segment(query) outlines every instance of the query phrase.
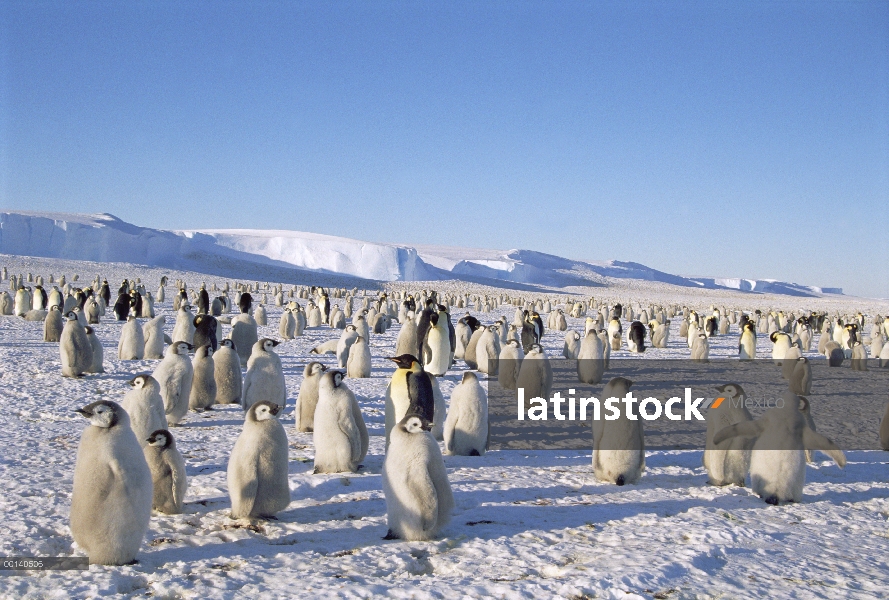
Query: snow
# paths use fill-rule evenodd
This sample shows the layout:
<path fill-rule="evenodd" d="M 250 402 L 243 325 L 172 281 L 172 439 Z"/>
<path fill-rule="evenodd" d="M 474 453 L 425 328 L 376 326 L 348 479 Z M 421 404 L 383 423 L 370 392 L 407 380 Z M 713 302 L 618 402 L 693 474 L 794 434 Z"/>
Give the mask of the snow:
<path fill-rule="evenodd" d="M 649 451 L 640 483 L 620 488 L 594 480 L 589 451 L 495 450 L 482 457 L 444 457 L 457 505 L 452 521 L 439 539 L 428 542 L 383 541 L 387 528 L 380 475 L 383 458 L 383 394 L 393 366 L 383 358 L 393 351 L 400 326 L 372 336 L 373 377 L 345 382 L 357 395 L 372 438 L 365 469 L 354 475 L 312 475 L 312 435 L 294 433 L 292 410 L 310 348 L 339 334 L 324 326 L 279 346 L 288 390 L 288 410 L 283 419 L 290 443 L 291 505 L 274 520 L 248 530 L 230 520 L 225 465 L 244 418 L 238 407 L 220 407 L 206 414 L 188 413 L 183 426 L 172 430 L 188 465 L 189 487 L 184 515 L 154 515 L 136 565 L 117 567 L 92 566 L 88 572 L 33 572 L 28 575 L 0 574 L 0 598 L 87 598 L 108 596 L 178 598 L 280 597 L 509 598 L 883 598 L 889 578 L 889 484 L 886 477 L 889 455 L 878 451 L 852 451 L 843 470 L 820 454 L 808 469 L 803 504 L 769 507 L 747 488 L 707 486 L 700 451 Z M 105 373 L 76 380 L 61 378 L 58 345 L 42 342 L 42 324 L 0 316 L 0 443 L 6 450 L 0 464 L 0 509 L 5 518 L 0 555 L 79 555 L 68 528 L 75 451 L 86 422 L 72 411 L 98 398 L 121 400 L 133 373 L 153 371 L 158 361 L 118 361 L 114 356 L 122 325 L 106 318 L 96 328 L 105 349 Z M 627 281 L 620 287 L 576 289 L 588 296 L 655 301 L 663 297 L 704 310 L 712 303 L 758 308 L 888 313 L 888 303 L 834 297 L 800 299 L 784 295 L 751 295 L 723 289 L 703 292 L 661 282 Z M 153 292 L 162 275 L 185 279 L 192 288 L 231 280 L 206 273 L 110 263 L 0 256 L 0 264 L 17 273 L 80 275 L 81 282 L 99 272 L 114 285 L 125 277 L 140 277 Z M 501 293 L 506 290 L 449 281 L 388 284 L 388 289 L 457 289 Z M 689 355 L 676 320 L 668 350 L 648 350 L 643 358 L 669 358 Z M 734 326 L 730 335 L 713 338 L 711 356 L 734 356 L 738 333 Z M 440 382 L 446 399 L 463 374 L 460 361 Z M 563 334 L 551 331 L 542 340 L 550 357 L 561 354 Z M 515 307 L 505 305 L 489 313 L 471 312 L 487 324 L 504 314 L 511 321 Z M 276 338 L 280 309 L 266 304 L 270 322 L 259 334 Z M 62 220 L 68 230 L 103 222 L 113 229 L 117 222 L 96 217 L 93 221 Z M 169 302 L 157 305 L 159 314 L 173 315 Z M 569 318 L 569 328 L 581 329 L 583 320 Z M 319 359 L 331 366 L 335 358 L 327 354 Z"/>
<path fill-rule="evenodd" d="M 336 275 L 361 281 L 430 281 L 460 279 L 480 284 L 505 285 L 514 289 L 533 286 L 542 290 L 580 286 L 608 285 L 616 280 L 635 279 L 692 288 L 721 289 L 810 297 L 842 293 L 841 288 L 825 288 L 771 280 L 680 276 L 653 269 L 639 263 L 619 261 L 580 261 L 529 250 L 497 250 L 376 243 L 305 232 L 274 230 L 224 229 L 170 231 L 135 226 L 108 214 L 92 215 L 19 211 L 0 212 L 0 253 L 103 262 L 128 262 L 150 266 L 189 270 L 202 270 L 221 276 L 250 279 L 286 279 L 287 275 L 304 279 L 310 275 Z M 269 267 L 277 267 L 276 275 L 270 275 Z"/>

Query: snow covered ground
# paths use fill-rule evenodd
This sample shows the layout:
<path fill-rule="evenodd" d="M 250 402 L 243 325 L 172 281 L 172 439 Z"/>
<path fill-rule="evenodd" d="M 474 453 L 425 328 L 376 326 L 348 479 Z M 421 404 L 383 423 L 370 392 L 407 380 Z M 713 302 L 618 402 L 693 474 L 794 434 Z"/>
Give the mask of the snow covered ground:
<path fill-rule="evenodd" d="M 252 530 L 230 521 L 225 466 L 244 417 L 239 407 L 220 407 L 208 413 L 192 413 L 173 432 L 187 462 L 189 481 L 185 515 L 154 515 L 137 565 L 118 567 L 91 566 L 90 570 L 0 576 L 0 598 L 78 598 L 114 595 L 167 598 L 288 597 L 503 598 L 886 598 L 889 584 L 889 453 L 852 450 L 844 470 L 820 453 L 809 467 L 803 504 L 771 507 L 746 488 L 707 486 L 700 451 L 654 451 L 646 454 L 646 471 L 638 484 L 621 488 L 594 480 L 588 451 L 493 451 L 482 457 L 444 457 L 457 506 L 451 523 L 434 542 L 383 541 L 387 529 L 380 471 L 383 463 L 383 394 L 394 367 L 383 358 L 393 353 L 399 325 L 385 334 L 372 336 L 373 377 L 345 381 L 358 397 L 372 437 L 365 469 L 354 475 L 312 475 L 312 435 L 294 433 L 292 410 L 310 348 L 340 333 L 324 326 L 279 346 L 288 388 L 288 412 L 282 420 L 289 436 L 291 504 L 278 518 Z M 0 316 L 0 466 L 1 556 L 47 556 L 79 554 L 68 527 L 75 452 L 86 421 L 72 411 L 98 399 L 121 400 L 134 373 L 153 371 L 158 361 L 120 361 L 115 358 L 121 324 L 106 318 L 96 329 L 105 349 L 105 373 L 76 380 L 61 378 L 58 345 L 42 342 L 42 324 Z M 571 289 L 597 298 L 682 303 L 705 311 L 712 302 L 751 309 L 765 307 L 888 314 L 886 303 L 848 298 L 798 298 L 679 288 L 666 284 L 629 280 L 619 287 Z M 101 272 L 115 288 L 124 277 L 139 277 L 155 292 L 160 276 L 184 277 L 191 286 L 226 282 L 222 277 L 136 266 L 2 256 L 0 262 L 15 273 L 80 275 L 82 283 Z M 685 357 L 689 354 L 675 319 L 669 349 L 646 351 L 645 358 Z M 713 338 L 711 356 L 735 356 L 738 332 L 734 326 L 730 335 Z M 460 361 L 440 382 L 446 399 L 466 368 Z M 397 288 L 467 288 L 460 282 L 399 283 L 388 284 Z M 550 356 L 561 355 L 563 333 L 551 332 L 542 340 Z M 270 324 L 259 333 L 276 339 L 279 310 L 267 304 Z M 511 305 L 486 313 L 471 312 L 486 323 L 515 311 Z M 159 314 L 173 315 L 169 302 L 157 306 Z M 569 328 L 582 329 L 581 319 L 569 319 Z M 326 354 L 319 360 L 333 366 L 335 358 Z"/>

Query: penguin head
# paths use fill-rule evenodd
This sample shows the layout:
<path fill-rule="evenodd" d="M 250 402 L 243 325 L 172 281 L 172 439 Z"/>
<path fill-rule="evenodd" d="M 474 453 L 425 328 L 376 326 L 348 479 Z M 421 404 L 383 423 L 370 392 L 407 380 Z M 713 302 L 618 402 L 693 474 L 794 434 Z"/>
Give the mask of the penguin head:
<path fill-rule="evenodd" d="M 258 342 L 262 345 L 261 346 L 262 350 L 269 352 L 276 346 L 281 342 L 268 338 L 264 338 Z"/>
<path fill-rule="evenodd" d="M 357 327 L 355 325 L 351 324 L 350 324 L 346 326 L 345 331 L 349 332 L 356 331 L 357 331 Z"/>
<path fill-rule="evenodd" d="M 411 434 L 422 433 L 431 431 L 432 427 L 432 423 L 418 415 L 410 414 L 405 416 L 399 425 L 402 430 Z"/>
<path fill-rule="evenodd" d="M 414 363 L 419 363 L 418 359 L 414 356 L 410 354 L 403 354 L 395 357 L 387 357 L 387 361 L 388 360 L 395 362 L 398 368 L 405 369 L 410 369 Z"/>
<path fill-rule="evenodd" d="M 164 449 L 172 447 L 174 444 L 174 440 L 172 435 L 167 429 L 160 429 L 151 433 L 147 440 L 149 446 L 160 449 Z"/>
<path fill-rule="evenodd" d="M 136 376 L 132 379 L 127 382 L 130 386 L 136 389 L 142 389 L 146 387 L 153 378 L 150 374 L 144 373 L 146 374 L 140 374 Z"/>
<path fill-rule="evenodd" d="M 341 386 L 346 375 L 342 370 L 332 370 L 325 372 L 322 376 L 321 383 L 324 388 L 338 388 Z"/>
<path fill-rule="evenodd" d="M 196 358 L 205 358 L 212 357 L 213 353 L 212 347 L 208 344 L 204 344 L 196 349 L 195 354 Z"/>
<path fill-rule="evenodd" d="M 744 395 L 744 391 L 742 387 L 738 384 L 734 383 L 722 385 L 720 386 L 716 386 L 717 391 L 729 398 L 737 398 Z"/>
<path fill-rule="evenodd" d="M 247 418 L 256 421 L 264 421 L 272 419 L 275 419 L 280 412 L 282 407 L 274 402 L 266 401 L 259 401 L 251 406 L 247 414 Z"/>
<path fill-rule="evenodd" d="M 231 339 L 226 338 L 221 341 L 219 345 L 230 348 L 234 351 L 236 349 L 235 344 Z"/>
<path fill-rule="evenodd" d="M 183 341 L 178 341 L 173 343 L 171 347 L 171 353 L 177 355 L 187 355 L 190 350 L 193 349 L 193 346 Z"/>
<path fill-rule="evenodd" d="M 462 378 L 461 383 L 468 383 L 470 384 L 478 382 L 478 378 L 474 371 L 465 371 Z"/>
<path fill-rule="evenodd" d="M 119 405 L 111 401 L 103 400 L 92 403 L 81 409 L 75 410 L 89 420 L 91 425 L 103 428 L 110 428 L 124 420 L 128 423 L 129 421 L 123 408 Z"/>
<path fill-rule="evenodd" d="M 77 319 L 77 314 L 72 310 L 65 314 L 66 319 L 70 322 L 75 322 L 79 319 Z"/>

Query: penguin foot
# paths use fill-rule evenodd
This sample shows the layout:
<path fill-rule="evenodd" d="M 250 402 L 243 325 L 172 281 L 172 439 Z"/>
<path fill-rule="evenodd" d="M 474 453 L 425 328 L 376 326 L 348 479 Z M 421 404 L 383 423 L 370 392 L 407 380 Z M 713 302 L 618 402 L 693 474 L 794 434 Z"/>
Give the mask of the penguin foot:
<path fill-rule="evenodd" d="M 366 468 L 365 467 L 362 463 L 362 465 L 358 465 L 356 468 L 356 471 L 359 471 Z"/>
<path fill-rule="evenodd" d="M 621 486 L 625 485 L 625 479 L 623 475 L 619 475 L 615 481 L 616 485 Z"/>
<path fill-rule="evenodd" d="M 478 450 L 474 449 L 472 449 L 469 454 L 469 456 L 480 456 L 480 454 Z"/>
<path fill-rule="evenodd" d="M 390 528 L 382 539 L 387 540 L 400 539 L 398 535 L 394 533 Z"/>
<path fill-rule="evenodd" d="M 767 504 L 776 505 L 776 507 L 779 503 L 779 500 L 777 496 L 773 495 L 766 498 L 765 497 L 765 501 Z"/>

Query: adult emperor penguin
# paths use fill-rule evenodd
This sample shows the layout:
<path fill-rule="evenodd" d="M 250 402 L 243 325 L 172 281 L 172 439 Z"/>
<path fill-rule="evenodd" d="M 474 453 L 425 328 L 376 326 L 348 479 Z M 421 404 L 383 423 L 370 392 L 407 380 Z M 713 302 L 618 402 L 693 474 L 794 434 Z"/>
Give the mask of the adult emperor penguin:
<path fill-rule="evenodd" d="M 145 342 L 143 330 L 136 317 L 131 313 L 121 330 L 121 334 L 118 346 L 118 360 L 141 360 L 144 358 Z"/>
<path fill-rule="evenodd" d="M 385 457 L 382 476 L 387 509 L 388 532 L 385 539 L 402 539 L 410 541 L 430 540 L 449 522 L 451 513 L 455 505 L 447 474 L 438 444 L 429 432 L 431 424 L 418 415 L 408 414 L 393 428 L 390 448 Z"/>
<path fill-rule="evenodd" d="M 791 346 L 792 341 L 789 335 L 783 332 L 777 331 L 769 335 L 769 337 L 773 344 L 772 351 L 772 360 L 779 361 L 783 360 L 786 353 Z"/>
<path fill-rule="evenodd" d="M 490 430 L 488 418 L 488 406 L 487 395 L 479 382 L 475 372 L 465 371 L 461 382 L 453 390 L 443 432 L 445 450 L 447 454 L 467 456 L 483 456 L 488 448 Z"/>
<path fill-rule="evenodd" d="M 606 369 L 605 358 L 605 354 L 606 348 L 602 340 L 594 330 L 588 331 L 581 344 L 578 354 L 577 371 L 579 381 L 588 384 L 597 384 L 601 382 Z"/>
<path fill-rule="evenodd" d="M 168 428 L 163 401 L 160 392 L 160 386 L 155 378 L 147 374 L 141 374 L 136 376 L 127 383 L 132 387 L 124 397 L 121 404 L 130 417 L 131 426 L 141 446 L 146 446 L 148 438 L 153 431 Z"/>
<path fill-rule="evenodd" d="M 435 417 L 435 402 L 432 385 L 429 375 L 423 369 L 416 357 L 412 355 L 401 355 L 387 358 L 396 363 L 397 367 L 393 374 L 385 394 L 385 422 L 386 442 L 387 448 L 392 430 L 408 413 L 417 414 L 431 424 Z"/>
<path fill-rule="evenodd" d="M 743 422 L 750 421 L 752 418 L 745 404 L 746 397 L 743 388 L 738 384 L 733 383 L 716 387 L 722 400 L 719 404 L 714 403 L 707 411 L 706 417 L 707 427 L 705 449 L 703 455 L 703 465 L 708 473 L 708 484 L 717 486 L 732 485 L 744 487 L 749 466 L 752 443 L 742 438 L 733 438 L 718 445 L 713 442 L 715 434 L 725 428 Z"/>
<path fill-rule="evenodd" d="M 739 344 L 739 360 L 754 360 L 756 357 L 756 336 L 755 323 L 752 321 L 747 321 L 742 328 Z"/>
<path fill-rule="evenodd" d="M 603 419 L 593 419 L 592 425 L 594 448 L 592 462 L 595 477 L 601 481 L 613 483 L 619 486 L 635 483 L 641 475 L 645 466 L 644 434 L 637 406 L 636 413 L 631 416 L 621 410 L 617 420 L 607 422 Z M 602 399 L 616 398 L 622 399 L 629 393 L 629 389 L 633 382 L 623 377 L 614 377 L 605 387 L 602 393 Z"/>
<path fill-rule="evenodd" d="M 507 341 L 502 347 L 498 362 L 498 379 L 500 386 L 504 389 L 508 389 L 513 390 L 517 389 L 517 382 L 524 354 L 518 341 L 513 339 Z"/>
<path fill-rule="evenodd" d="M 752 490 L 770 504 L 775 505 L 786 502 L 800 502 L 806 475 L 805 450 L 819 450 L 826 453 L 842 468 L 846 461 L 844 453 L 830 440 L 809 427 L 800 409 L 802 398 L 789 391 L 782 395 L 783 406 L 769 409 L 758 419 L 735 424 L 716 433 L 713 440 L 716 445 L 734 437 L 756 438 L 751 454 L 750 473 Z"/>
<path fill-rule="evenodd" d="M 172 434 L 167 429 L 158 429 L 149 434 L 143 451 L 152 476 L 153 488 L 153 509 L 166 514 L 182 514 L 184 499 L 187 487 L 186 469 L 184 460 L 177 448 Z"/>
<path fill-rule="evenodd" d="M 627 335 L 627 342 L 629 351 L 635 353 L 641 353 L 645 351 L 644 341 L 646 333 L 644 325 L 638 321 L 633 321 L 630 326 Z"/>
<path fill-rule="evenodd" d="M 243 386 L 242 406 L 246 412 L 252 405 L 261 400 L 267 400 L 278 405 L 283 409 L 286 405 L 286 390 L 284 374 L 280 358 L 273 349 L 280 342 L 267 338 L 263 338 L 254 345 L 248 364 Z"/>
<path fill-rule="evenodd" d="M 314 428 L 314 417 L 319 397 L 319 386 L 321 378 L 328 368 L 321 363 L 312 361 L 306 365 L 303 372 L 303 380 L 300 386 L 296 402 L 295 419 L 295 427 L 297 432 L 312 432 Z"/>
<path fill-rule="evenodd" d="M 216 318 L 208 314 L 198 314 L 193 320 L 194 329 L 192 339 L 192 344 L 195 348 L 199 348 L 204 345 L 209 345 L 211 350 L 214 352 L 218 349 L 218 340 L 217 335 L 218 323 Z"/>
<path fill-rule="evenodd" d="M 144 342 L 144 359 L 162 359 L 164 355 L 164 327 L 166 319 L 164 315 L 160 315 L 145 322 L 142 327 Z"/>
<path fill-rule="evenodd" d="M 178 425 L 187 413 L 193 377 L 193 367 L 188 355 L 190 345 L 180 341 L 174 343 L 168 347 L 164 358 L 156 368 L 152 375 L 159 384 L 169 425 Z"/>
<path fill-rule="evenodd" d="M 444 306 L 438 305 L 438 312 L 432 312 L 429 317 L 430 320 L 423 343 L 423 356 L 424 370 L 436 376 L 443 376 L 450 367 L 453 349 L 451 343 L 450 330 L 448 326 L 450 319 Z"/>
<path fill-rule="evenodd" d="M 92 347 L 87 336 L 84 326 L 80 324 L 75 313 L 71 310 L 66 316 L 67 320 L 60 337 L 60 353 L 63 377 L 80 377 L 92 365 Z"/>
<path fill-rule="evenodd" d="M 92 353 L 92 357 L 90 365 L 86 368 L 85 373 L 104 373 L 104 351 L 101 342 L 98 338 L 93 327 L 87 325 L 84 329 L 91 347 Z"/>
<path fill-rule="evenodd" d="M 119 295 L 113 308 L 114 315 L 118 321 L 125 321 L 129 313 L 132 298 L 129 293 L 125 291 Z"/>
<path fill-rule="evenodd" d="M 314 473 L 357 472 L 360 464 L 366 456 L 368 448 L 368 433 L 356 397 L 343 381 L 344 374 L 340 371 L 329 371 L 321 375 L 318 392 L 318 400 L 314 415 L 313 441 L 315 450 Z"/>
<path fill-rule="evenodd" d="M 367 378 L 371 376 L 371 354 L 369 345 L 366 339 L 359 334 L 350 348 L 346 366 L 347 372 L 347 376 L 351 378 Z"/>
<path fill-rule="evenodd" d="M 240 404 L 241 400 L 243 383 L 242 378 L 240 360 L 232 340 L 224 338 L 219 345 L 219 349 L 213 354 L 214 368 L 214 374 L 216 385 L 216 403 L 221 404 Z"/>
<path fill-rule="evenodd" d="M 91 404 L 77 411 L 89 420 L 90 424 L 83 432 L 78 449 L 73 479 L 73 491 L 71 499 L 70 526 L 75 542 L 87 553 L 91 564 L 121 565 L 133 562 L 148 528 L 151 512 L 153 488 L 151 474 L 140 445 L 130 426 L 130 420 L 125 410 L 116 403 L 102 400 Z"/>
<path fill-rule="evenodd" d="M 232 505 L 231 518 L 236 519 L 271 518 L 290 504 L 290 491 L 288 479 L 288 445 L 286 433 L 277 416 L 284 407 L 266 400 L 260 400 L 248 408 L 243 428 L 236 441 L 228 462 L 227 473 L 228 487 Z"/>
<path fill-rule="evenodd" d="M 61 312 L 58 306 L 51 306 L 44 321 L 44 342 L 59 342 L 64 328 L 64 320 Z"/>
<path fill-rule="evenodd" d="M 189 398 L 189 410 L 209 410 L 216 401 L 217 387 L 215 377 L 215 368 L 213 352 L 209 345 L 205 344 L 195 350 L 193 361 L 193 380 Z"/>

